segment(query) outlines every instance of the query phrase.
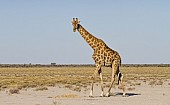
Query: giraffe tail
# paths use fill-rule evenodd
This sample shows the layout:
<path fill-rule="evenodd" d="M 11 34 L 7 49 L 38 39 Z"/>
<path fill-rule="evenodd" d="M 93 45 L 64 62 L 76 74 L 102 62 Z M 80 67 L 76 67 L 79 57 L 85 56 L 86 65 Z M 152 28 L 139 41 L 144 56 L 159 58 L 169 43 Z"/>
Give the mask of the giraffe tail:
<path fill-rule="evenodd" d="M 120 62 L 119 66 L 121 66 L 121 60 L 120 58 Z"/>
<path fill-rule="evenodd" d="M 118 76 L 118 86 L 121 81 L 122 75 L 119 71 Z"/>

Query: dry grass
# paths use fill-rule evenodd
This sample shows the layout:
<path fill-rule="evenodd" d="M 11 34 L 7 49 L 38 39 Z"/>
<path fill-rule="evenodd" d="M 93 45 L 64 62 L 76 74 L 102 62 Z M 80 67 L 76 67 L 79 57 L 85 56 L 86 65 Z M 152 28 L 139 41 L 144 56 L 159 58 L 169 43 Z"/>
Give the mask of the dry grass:
<path fill-rule="evenodd" d="M 151 80 L 148 85 L 154 86 L 155 84 L 155 86 L 158 85 L 163 85 L 163 80 Z"/>
<path fill-rule="evenodd" d="M 9 89 L 9 94 L 19 94 L 19 92 L 20 94 L 19 89 L 13 88 L 14 89 Z"/>
<path fill-rule="evenodd" d="M 34 90 L 37 91 L 41 91 L 48 90 L 48 88 L 46 87 L 38 87 Z"/>
<path fill-rule="evenodd" d="M 66 88 L 67 88 L 74 91 L 80 92 L 81 90 L 81 86 L 76 86 L 68 84 L 63 87 Z"/>
<path fill-rule="evenodd" d="M 136 90 L 135 89 L 135 87 L 130 87 L 128 88 L 127 89 L 127 90 L 132 91 Z"/>
<path fill-rule="evenodd" d="M 26 88 L 32 87 L 31 88 L 47 86 L 54 86 L 57 84 L 65 84 L 66 88 L 70 88 L 76 91 L 81 91 L 81 87 L 86 88 L 91 82 L 91 76 L 92 76 L 95 69 L 95 67 L 49 67 L 51 68 L 46 67 L 42 67 L 40 68 L 37 67 L 33 68 L 0 68 L 0 86 L 1 90 L 5 88 L 15 88 L 19 89 Z M 128 84 L 132 86 L 138 85 L 142 85 L 139 81 L 147 82 L 150 85 L 162 85 L 165 80 L 170 79 L 170 67 L 120 67 L 121 71 L 124 75 L 124 80 L 125 84 Z M 103 71 L 104 82 L 110 82 L 111 80 L 111 68 L 102 67 L 102 71 Z M 98 77 L 95 82 L 100 82 L 99 77 Z M 156 82 L 153 81 L 156 80 Z"/>
<path fill-rule="evenodd" d="M 79 98 L 79 96 L 75 94 L 65 94 L 57 96 L 54 98 Z"/>

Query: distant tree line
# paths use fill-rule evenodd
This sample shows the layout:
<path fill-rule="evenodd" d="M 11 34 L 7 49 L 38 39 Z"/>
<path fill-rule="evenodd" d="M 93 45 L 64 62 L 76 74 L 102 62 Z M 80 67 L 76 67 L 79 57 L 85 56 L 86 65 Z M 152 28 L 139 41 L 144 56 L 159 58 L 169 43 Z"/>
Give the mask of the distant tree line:
<path fill-rule="evenodd" d="M 93 64 L 58 64 L 54 63 L 48 64 L 33 64 L 29 63 L 31 64 L 0 64 L 0 68 L 22 68 L 23 66 L 23 68 L 38 67 L 95 67 L 95 65 Z M 170 67 L 170 64 L 122 64 L 121 67 Z"/>

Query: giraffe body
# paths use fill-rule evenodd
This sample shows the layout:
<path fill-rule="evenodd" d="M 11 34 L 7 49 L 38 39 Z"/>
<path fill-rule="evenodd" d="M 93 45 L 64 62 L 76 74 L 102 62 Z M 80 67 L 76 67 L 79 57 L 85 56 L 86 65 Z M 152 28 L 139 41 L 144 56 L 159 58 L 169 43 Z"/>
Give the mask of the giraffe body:
<path fill-rule="evenodd" d="M 115 51 L 110 48 L 105 44 L 103 40 L 97 38 L 92 35 L 87 31 L 79 24 L 78 24 L 79 26 L 78 31 L 86 41 L 92 48 L 94 51 L 93 55 L 92 56 L 93 60 L 94 58 L 95 63 L 99 64 L 103 66 L 110 66 L 111 68 L 112 64 L 112 63 L 114 59 L 116 60 L 120 59 L 121 60 L 120 56 L 119 56 L 118 52 Z"/>
<path fill-rule="evenodd" d="M 123 86 L 122 82 L 123 76 L 120 72 L 119 69 L 120 64 L 121 66 L 121 58 L 118 52 L 113 50 L 106 45 L 102 39 L 97 38 L 91 34 L 86 30 L 79 24 L 78 18 L 76 18 L 76 21 L 73 17 L 73 23 L 72 21 L 73 29 L 74 33 L 77 29 L 78 31 L 84 39 L 91 47 L 94 51 L 92 57 L 95 62 L 96 66 L 96 71 L 95 69 L 94 74 L 91 89 L 90 96 L 94 95 L 93 94 L 93 82 L 97 74 L 99 74 L 101 81 L 101 89 L 102 91 L 101 96 L 104 96 L 103 81 L 103 79 L 101 67 L 104 66 L 108 66 L 112 68 L 112 77 L 111 84 L 109 88 L 108 93 L 105 95 L 108 96 L 110 95 L 110 91 L 112 87 L 113 83 L 115 79 L 115 76 L 118 76 L 118 83 L 120 82 L 122 86 Z M 123 95 L 125 95 L 125 89 L 123 88 Z"/>

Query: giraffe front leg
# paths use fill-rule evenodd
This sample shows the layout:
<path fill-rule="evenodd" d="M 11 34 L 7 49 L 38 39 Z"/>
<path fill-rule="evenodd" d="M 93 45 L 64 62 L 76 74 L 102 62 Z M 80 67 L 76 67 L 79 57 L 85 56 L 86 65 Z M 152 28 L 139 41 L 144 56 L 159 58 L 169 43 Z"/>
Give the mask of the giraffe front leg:
<path fill-rule="evenodd" d="M 102 92 L 100 96 L 103 97 L 104 97 L 104 93 L 103 82 L 103 77 L 101 71 L 100 74 L 101 84 L 101 88 Z"/>
<path fill-rule="evenodd" d="M 94 81 L 96 77 L 97 71 L 98 73 L 97 69 L 96 69 L 92 78 L 91 88 L 90 92 L 89 97 L 93 97 L 93 91 Z"/>
<path fill-rule="evenodd" d="M 93 77 L 92 78 L 91 88 L 90 92 L 89 97 L 93 97 L 93 88 L 94 80 L 95 76 Z"/>

